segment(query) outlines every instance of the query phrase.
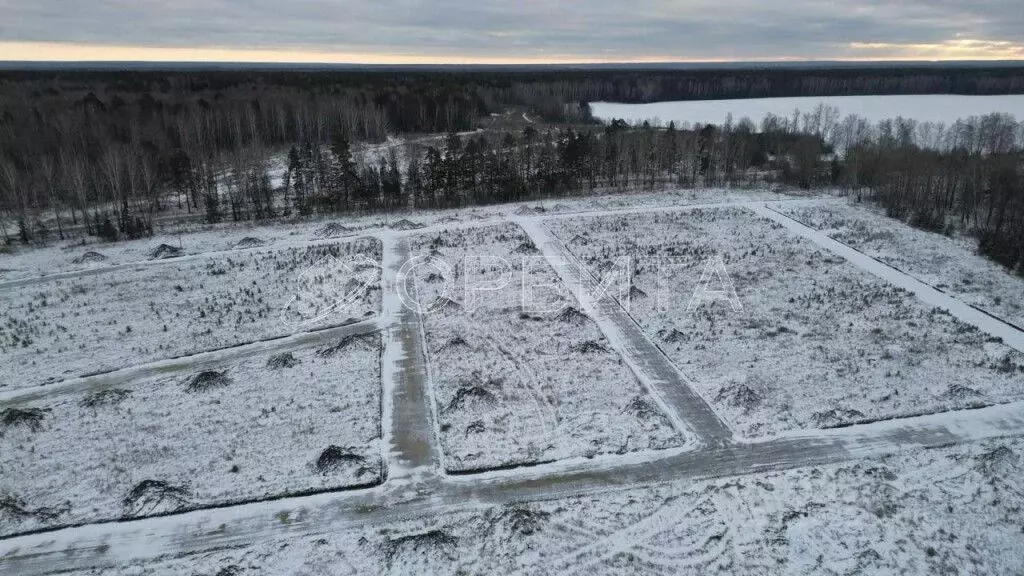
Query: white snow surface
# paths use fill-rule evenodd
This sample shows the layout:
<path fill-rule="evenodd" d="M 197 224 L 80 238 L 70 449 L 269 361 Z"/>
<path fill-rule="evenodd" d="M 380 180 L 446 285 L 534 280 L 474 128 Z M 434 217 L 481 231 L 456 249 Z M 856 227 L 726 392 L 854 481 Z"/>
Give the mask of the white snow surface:
<path fill-rule="evenodd" d="M 791 119 L 795 109 L 805 114 L 812 113 L 819 104 L 838 108 L 841 117 L 854 114 L 873 122 L 900 117 L 925 122 L 952 124 L 958 119 L 993 113 L 1006 113 L 1024 121 L 1024 95 L 977 96 L 957 95 L 893 95 L 889 96 L 852 96 L 769 98 L 678 101 L 637 104 L 598 102 L 590 103 L 593 116 L 604 121 L 622 119 L 632 123 L 659 120 L 663 125 L 675 120 L 677 126 L 683 124 L 724 124 L 730 113 L 735 123 L 745 116 L 758 123 L 769 114 Z"/>
<path fill-rule="evenodd" d="M 94 389 L 4 406 L 0 427 L 0 503 L 10 497 L 29 513 L 22 514 L 0 505 L 0 536 L 37 528 L 157 514 L 201 507 L 379 482 L 381 478 L 380 417 L 380 335 L 370 334 L 294 350 L 284 356 L 262 354 L 227 364 L 204 366 L 204 371 L 184 371 L 120 385 L 97 385 Z M 184 492 L 162 498 L 150 492 L 132 500 L 132 490 L 149 480 L 164 482 Z M 6 417 L 12 410 L 34 410 L 43 415 L 37 426 L 9 423 Z M 189 388 L 197 374 L 222 373 L 227 379 L 205 387 Z M 330 445 L 342 449 L 325 457 L 318 469 L 318 461 Z M 277 359 L 276 368 L 267 363 Z"/>
<path fill-rule="evenodd" d="M 512 223 L 499 226 L 437 233 L 413 238 L 413 255 L 430 259 L 431 265 L 417 270 L 418 300 L 431 308 L 423 317 L 442 443 L 449 470 L 457 471 L 537 463 L 573 457 L 675 447 L 685 442 L 612 348 L 593 320 L 579 311 L 579 305 L 520 228 Z M 528 293 L 524 302 L 524 283 Z"/>
<path fill-rule="evenodd" d="M 826 234 L 831 238 L 851 246 L 967 303 L 1017 326 L 1024 326 L 1024 279 L 978 253 L 976 239 L 925 232 L 883 214 L 865 204 L 830 203 L 816 206 L 772 206 L 776 210 Z"/>
<path fill-rule="evenodd" d="M 435 511 L 371 526 L 357 526 L 303 536 L 282 536 L 185 557 L 138 560 L 100 573 L 106 576 L 135 576 L 177 573 L 267 575 L 285 574 L 390 575 L 435 574 L 623 575 L 728 574 L 746 575 L 935 574 L 1015 574 L 1024 571 L 1020 539 L 1024 524 L 1018 511 L 1024 502 L 1024 444 L 1018 437 L 923 451 L 906 452 L 879 459 L 695 482 L 681 481 L 649 487 L 616 489 L 576 496 L 499 505 L 471 502 L 440 514 Z"/>
<path fill-rule="evenodd" d="M 124 267 L 76 277 L 57 278 L 41 283 L 3 289 L 5 305 L 0 314 L 0 388 L 18 388 L 271 338 L 316 328 L 360 320 L 380 312 L 380 270 L 368 267 L 380 259 L 380 243 L 373 238 L 308 247 L 277 250 L 255 250 L 132 267 Z M 365 264 L 368 284 L 349 286 L 353 270 Z"/>
<path fill-rule="evenodd" d="M 615 272 L 614 264 L 629 256 L 633 262 L 632 285 L 641 291 L 624 300 L 641 326 L 694 382 L 702 396 L 741 434 L 754 437 L 795 429 L 829 427 L 863 421 L 1011 401 L 1023 398 L 1024 356 L 938 308 L 923 304 L 912 294 L 890 284 L 745 209 L 727 208 L 670 213 L 576 218 L 548 222 L 549 227 L 590 268 L 607 279 Z M 687 308 L 708 263 L 720 257 L 743 309 L 736 310 L 725 300 L 703 300 L 692 315 Z M 724 282 L 711 275 L 709 290 L 725 290 Z"/>

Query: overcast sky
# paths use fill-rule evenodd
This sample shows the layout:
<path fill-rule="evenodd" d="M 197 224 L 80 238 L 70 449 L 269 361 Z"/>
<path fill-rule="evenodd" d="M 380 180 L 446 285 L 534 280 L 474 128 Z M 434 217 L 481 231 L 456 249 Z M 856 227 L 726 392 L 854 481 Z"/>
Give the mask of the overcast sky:
<path fill-rule="evenodd" d="M 78 59 L 417 62 L 646 61 L 822 59 L 1024 59 L 1024 7 L 1021 0 L 850 0 L 846 2 L 811 0 L 558 0 L 430 0 L 0 0 L 0 60 Z"/>

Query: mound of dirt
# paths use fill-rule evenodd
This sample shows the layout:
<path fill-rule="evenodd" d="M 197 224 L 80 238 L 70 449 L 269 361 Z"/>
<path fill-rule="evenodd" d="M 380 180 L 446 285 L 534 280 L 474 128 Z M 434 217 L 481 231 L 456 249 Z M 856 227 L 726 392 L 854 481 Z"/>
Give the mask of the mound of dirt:
<path fill-rule="evenodd" d="M 75 264 L 82 264 L 102 262 L 108 259 L 106 256 L 98 252 L 93 251 L 89 251 L 71 260 Z"/>
<path fill-rule="evenodd" d="M 6 517 L 16 521 L 22 521 L 29 518 L 34 518 L 44 523 L 50 523 L 56 520 L 61 516 L 70 511 L 70 503 L 65 502 L 62 506 L 56 507 L 42 507 L 33 509 L 28 507 L 27 503 L 21 499 L 10 494 L 0 493 L 0 518 Z"/>
<path fill-rule="evenodd" d="M 854 409 L 837 408 L 812 414 L 812 419 L 817 426 L 823 428 L 834 427 L 851 424 L 864 417 L 863 413 Z"/>
<path fill-rule="evenodd" d="M 208 370 L 195 375 L 189 378 L 186 382 L 186 390 L 189 392 L 203 392 L 215 388 L 224 387 L 230 385 L 232 381 L 227 375 L 227 371 L 220 371 Z"/>
<path fill-rule="evenodd" d="M 1007 446 L 1001 445 L 976 457 L 977 464 L 975 468 L 984 475 L 990 477 L 996 477 L 1019 476 L 1019 472 L 1022 464 L 1020 456 L 1014 452 Z"/>
<path fill-rule="evenodd" d="M 454 313 L 459 311 L 463 308 L 460 304 L 444 296 L 438 296 L 429 304 L 427 310 L 431 313 L 439 312 L 440 313 Z"/>
<path fill-rule="evenodd" d="M 648 298 L 648 294 L 644 291 L 637 287 L 632 284 L 628 294 L 630 299 L 644 299 Z"/>
<path fill-rule="evenodd" d="M 523 205 L 516 209 L 513 213 L 514 215 L 523 216 L 542 214 L 546 212 L 546 209 L 541 206 L 531 207 Z"/>
<path fill-rule="evenodd" d="M 600 343 L 592 340 L 588 340 L 573 346 L 572 350 L 577 353 L 583 354 L 608 352 L 608 348 Z"/>
<path fill-rule="evenodd" d="M 131 391 L 123 389 L 113 388 L 91 393 L 82 400 L 81 405 L 88 408 L 95 408 L 103 406 L 114 406 L 120 403 L 126 399 L 131 395 Z"/>
<path fill-rule="evenodd" d="M 357 346 L 365 350 L 374 351 L 378 350 L 380 346 L 378 338 L 376 334 L 363 334 L 359 335 L 352 335 L 343 337 L 335 343 L 320 349 L 316 353 L 319 358 L 329 358 L 347 349 L 352 346 Z"/>
<path fill-rule="evenodd" d="M 123 500 L 126 516 L 132 517 L 143 516 L 174 512 L 186 507 L 189 503 L 189 493 L 186 488 L 172 485 L 163 481 L 148 479 L 137 484 Z"/>
<path fill-rule="evenodd" d="M 455 395 L 446 407 L 446 411 L 450 411 L 464 408 L 469 403 L 481 402 L 485 404 L 492 404 L 496 399 L 493 393 L 478 385 L 468 386 L 464 385 L 459 387 Z"/>
<path fill-rule="evenodd" d="M 183 252 L 182 248 L 173 246 L 166 244 L 160 244 L 159 246 L 150 252 L 151 259 L 167 259 L 181 256 Z"/>
<path fill-rule="evenodd" d="M 737 383 L 725 386 L 720 389 L 715 398 L 715 402 L 723 402 L 732 407 L 743 409 L 746 413 L 761 405 L 763 398 L 754 390 L 744 384 Z"/>
<path fill-rule="evenodd" d="M 262 240 L 255 237 L 245 237 L 235 243 L 233 247 L 236 249 L 245 249 L 261 247 L 267 244 Z"/>
<path fill-rule="evenodd" d="M 291 352 L 285 352 L 270 357 L 266 364 L 267 367 L 273 369 L 278 369 L 291 368 L 301 363 L 299 359 L 295 358 Z"/>
<path fill-rule="evenodd" d="M 560 322 L 577 326 L 581 326 L 586 324 L 590 320 L 588 316 L 574 307 L 571 306 L 566 308 L 557 315 L 555 319 Z"/>
<path fill-rule="evenodd" d="M 520 243 L 513 251 L 514 253 L 523 254 L 535 254 L 539 252 L 536 246 L 532 240 L 527 239 Z"/>
<path fill-rule="evenodd" d="M 969 387 L 959 384 L 951 384 L 948 388 L 945 394 L 945 397 L 950 399 L 959 400 L 976 399 L 983 395 L 979 392 Z"/>
<path fill-rule="evenodd" d="M 42 430 L 42 424 L 46 414 L 51 411 L 49 409 L 29 408 L 22 409 L 18 408 L 7 408 L 0 415 L 0 426 L 4 429 L 19 427 L 24 427 L 33 432 L 37 432 Z"/>
<path fill-rule="evenodd" d="M 314 231 L 314 237 L 325 239 L 326 238 L 333 238 L 350 234 L 354 231 L 352 229 L 335 222 L 331 222 Z"/>
<path fill-rule="evenodd" d="M 455 558 L 458 543 L 458 539 L 444 531 L 435 529 L 427 532 L 391 538 L 384 542 L 382 546 L 384 555 L 390 572 L 411 574 L 418 573 L 437 573 L 437 564 L 449 562 Z"/>
<path fill-rule="evenodd" d="M 354 449 L 350 448 L 342 448 L 335 445 L 331 445 L 322 452 L 318 458 L 315 465 L 318 472 L 325 475 L 331 473 L 339 471 L 352 466 L 361 466 L 365 462 L 365 458 L 355 453 Z"/>
<path fill-rule="evenodd" d="M 468 342 L 460 335 L 456 335 L 450 339 L 437 349 L 434 353 L 436 354 L 450 348 L 469 347 Z"/>
<path fill-rule="evenodd" d="M 658 409 L 648 398 L 641 396 L 634 396 L 624 409 L 642 419 L 660 419 L 663 415 Z"/>
<path fill-rule="evenodd" d="M 407 219 L 403 219 L 389 225 L 391 229 L 402 231 L 413 230 L 423 228 L 426 226 L 424 224 L 411 221 Z"/>
<path fill-rule="evenodd" d="M 520 536 L 526 536 L 541 531 L 551 516 L 548 512 L 540 510 L 534 510 L 521 504 L 511 504 L 493 519 L 492 526 L 503 525 L 508 528 L 511 532 Z"/>

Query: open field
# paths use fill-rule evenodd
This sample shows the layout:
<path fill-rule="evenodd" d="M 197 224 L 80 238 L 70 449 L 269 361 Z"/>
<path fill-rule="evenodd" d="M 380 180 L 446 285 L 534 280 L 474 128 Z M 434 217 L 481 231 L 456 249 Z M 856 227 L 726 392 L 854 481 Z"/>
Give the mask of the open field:
<path fill-rule="evenodd" d="M 868 207 L 839 203 L 825 205 L 794 207 L 780 206 L 781 212 L 836 239 L 909 274 L 978 308 L 1018 326 L 1024 326 L 1024 298 L 1021 278 L 1005 268 L 978 254 L 976 241 L 964 238 L 952 238 L 939 233 L 927 233 L 887 217 Z"/>
<path fill-rule="evenodd" d="M 863 421 L 1018 400 L 1023 398 L 1024 356 L 942 311 L 924 306 L 909 293 L 898 289 L 741 208 L 571 219 L 553 222 L 550 227 L 596 275 L 614 276 L 617 265 L 632 259 L 632 292 L 620 296 L 651 338 L 692 378 L 700 394 L 744 436 L 761 436 L 787 430 L 837 426 Z M 687 308 L 707 266 L 721 261 L 722 273 L 734 287 L 740 309 L 722 299 L 704 302 L 691 313 Z M 724 290 L 723 277 L 710 275 L 710 290 Z"/>
<path fill-rule="evenodd" d="M 265 244 L 239 247 L 231 234 L 181 238 L 193 253 L 150 263 L 140 251 L 90 269 L 60 268 L 60 277 L 0 281 L 13 322 L 0 333 L 10 339 L 18 326 L 34 326 L 31 344 L 2 350 L 0 405 L 0 574 L 365 574 L 476 573 L 534 574 L 1015 573 L 1024 569 L 1019 546 L 1024 450 L 1024 355 L 986 332 L 986 323 L 936 307 L 895 277 L 897 267 L 991 313 L 1012 316 L 1022 278 L 988 273 L 962 243 L 858 212 L 833 198 L 790 198 L 767 192 L 721 194 L 711 190 L 499 206 L 487 213 L 453 210 L 374 221 L 356 219 L 281 225 L 259 236 Z M 817 231 L 795 227 L 779 213 L 796 216 L 880 258 L 869 267 Z M 53 247 L 14 255 L 23 262 L 44 258 Z"/>
<path fill-rule="evenodd" d="M 0 535 L 44 527 L 144 516 L 322 490 L 377 484 L 382 478 L 380 440 L 380 338 L 372 333 L 281 353 L 253 357 L 126 383 L 96 385 L 33 401 L 7 403 L 0 413 Z"/>
<path fill-rule="evenodd" d="M 412 257 L 428 258 L 430 263 L 417 271 L 417 297 L 427 312 L 424 317 L 425 336 L 431 364 L 436 410 L 449 471 L 461 471 L 536 463 L 567 458 L 680 446 L 685 441 L 635 378 L 612 350 L 594 322 L 582 313 L 528 237 L 516 225 L 507 225 L 414 237 Z M 524 297 L 524 282 L 530 283 Z"/>
<path fill-rule="evenodd" d="M 381 258 L 378 240 L 365 239 L 303 248 L 251 251 L 236 255 L 222 255 L 65 278 L 3 290 L 6 305 L 0 323 L 0 388 L 19 388 L 169 358 L 290 334 L 299 331 L 360 320 L 378 313 L 380 305 L 379 269 L 372 267 Z M 347 286 L 349 270 L 359 269 L 366 282 Z M 348 296 L 343 310 L 335 307 L 341 296 Z"/>
<path fill-rule="evenodd" d="M 134 560 L 102 572 L 106 575 L 186 573 L 270 575 L 293 571 L 311 574 L 454 574 L 465 573 L 555 575 L 561 574 L 630 575 L 697 573 L 765 574 L 936 573 L 1016 574 L 1024 569 L 1019 549 L 1024 463 L 1024 446 L 1019 439 L 1000 439 L 983 443 L 912 452 L 876 459 L 695 482 L 681 481 L 662 485 L 504 504 L 476 504 L 454 507 L 439 515 L 435 510 L 365 526 L 353 525 L 338 531 L 313 530 L 298 537 L 284 535 L 229 550 L 215 550 L 178 559 Z"/>

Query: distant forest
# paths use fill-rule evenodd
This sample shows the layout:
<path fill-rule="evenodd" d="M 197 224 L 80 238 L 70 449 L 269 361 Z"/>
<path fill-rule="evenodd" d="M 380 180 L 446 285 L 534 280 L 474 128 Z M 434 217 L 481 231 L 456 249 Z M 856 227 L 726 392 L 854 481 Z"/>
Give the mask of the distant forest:
<path fill-rule="evenodd" d="M 290 70 L 274 69 L 158 71 L 46 70 L 0 72 L 0 230 L 7 243 L 36 243 L 83 233 L 114 240 L 152 234 L 154 218 L 164 213 L 194 213 L 210 222 L 490 203 L 625 189 L 774 183 L 798 187 L 841 186 L 884 204 L 892 215 L 933 230 L 965 229 L 979 236 L 983 251 L 1009 267 L 1024 268 L 1024 129 L 1006 117 L 980 118 L 940 127 L 901 122 L 872 126 L 857 118 L 841 119 L 831 110 L 804 111 L 803 117 L 741 120 L 727 126 L 663 127 L 595 124 L 585 103 L 595 101 L 640 103 L 670 100 L 884 94 L 1024 94 L 1024 68 L 1018 66 L 876 67 L 655 70 L 562 69 L 502 70 Z M 431 132 L 450 135 L 409 160 L 386 154 L 368 165 L 357 165 L 351 152 L 357 144 Z M 481 131 L 458 137 L 510 108 L 525 110 L 543 122 L 514 132 Z M 275 186 L 268 173 L 271 160 L 287 154 L 284 182 Z"/>

